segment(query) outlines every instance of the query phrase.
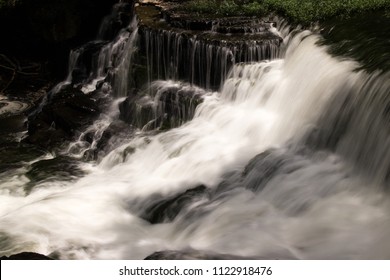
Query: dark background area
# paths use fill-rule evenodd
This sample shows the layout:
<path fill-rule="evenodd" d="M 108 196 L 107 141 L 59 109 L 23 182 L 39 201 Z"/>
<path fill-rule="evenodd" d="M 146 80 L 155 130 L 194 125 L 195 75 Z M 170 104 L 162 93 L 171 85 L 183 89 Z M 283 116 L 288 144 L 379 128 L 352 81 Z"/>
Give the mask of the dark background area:
<path fill-rule="evenodd" d="M 74 48 L 96 37 L 102 18 L 110 12 L 111 8 L 118 0 L 18 0 L 15 6 L 5 6 L 0 9 L 0 53 L 20 61 L 34 61 L 44 64 L 46 69 L 50 72 L 53 77 L 63 78 L 66 74 L 68 56 L 70 49 Z"/>

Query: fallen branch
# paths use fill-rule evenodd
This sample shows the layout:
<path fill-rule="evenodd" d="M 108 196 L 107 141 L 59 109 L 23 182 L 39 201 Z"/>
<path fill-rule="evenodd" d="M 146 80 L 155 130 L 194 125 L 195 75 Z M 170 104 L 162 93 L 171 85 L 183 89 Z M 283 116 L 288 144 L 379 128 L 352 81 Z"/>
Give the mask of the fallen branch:
<path fill-rule="evenodd" d="M 16 71 L 14 71 L 11 78 L 4 88 L 0 91 L 0 93 L 4 94 L 4 93 L 9 86 L 11 85 L 14 80 L 16 75 Z"/>
<path fill-rule="evenodd" d="M 0 68 L 14 72 L 15 72 L 22 75 L 37 75 L 40 73 L 36 72 L 27 72 L 24 70 L 32 69 L 39 70 L 41 66 L 39 64 L 35 64 L 24 66 L 20 66 L 19 62 L 17 61 L 15 62 L 13 61 L 5 55 L 4 54 L 0 54 L 0 58 L 1 58 L 9 65 L 0 64 Z"/>

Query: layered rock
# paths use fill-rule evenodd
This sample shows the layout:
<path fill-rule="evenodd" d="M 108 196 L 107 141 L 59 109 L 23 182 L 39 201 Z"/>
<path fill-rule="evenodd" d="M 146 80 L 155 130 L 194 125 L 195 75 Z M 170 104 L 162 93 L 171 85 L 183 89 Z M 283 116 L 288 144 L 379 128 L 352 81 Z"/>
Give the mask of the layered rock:
<path fill-rule="evenodd" d="M 149 81 L 156 79 L 165 79 L 181 80 L 209 89 L 218 89 L 223 82 L 229 70 L 234 63 L 256 61 L 274 58 L 278 56 L 279 45 L 283 39 L 274 31 L 275 22 L 268 19 L 262 19 L 247 17 L 223 18 L 201 18 L 186 14 L 178 14 L 171 8 L 172 4 L 164 2 L 154 5 L 139 5 L 136 10 L 140 23 L 141 44 L 140 53 L 147 65 L 147 73 Z"/>

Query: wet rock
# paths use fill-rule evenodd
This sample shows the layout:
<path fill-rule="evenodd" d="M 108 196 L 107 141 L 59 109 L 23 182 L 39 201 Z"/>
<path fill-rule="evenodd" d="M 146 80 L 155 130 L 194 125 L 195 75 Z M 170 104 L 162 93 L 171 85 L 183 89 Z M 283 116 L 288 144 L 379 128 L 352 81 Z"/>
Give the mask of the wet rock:
<path fill-rule="evenodd" d="M 42 181 L 55 180 L 59 180 L 64 181 L 73 179 L 84 174 L 84 172 L 80 169 L 78 164 L 76 160 L 69 157 L 63 156 L 58 156 L 52 159 L 41 160 L 32 164 L 30 170 L 25 174 L 31 181 L 27 190 L 30 191 L 33 186 L 37 183 Z"/>
<path fill-rule="evenodd" d="M 297 258 L 288 252 L 278 253 L 269 253 L 265 256 L 242 256 L 226 254 L 222 254 L 214 252 L 208 251 L 203 251 L 191 249 L 176 251 L 171 250 L 156 252 L 146 257 L 145 260 L 255 260 L 253 259 L 262 260 L 276 260 L 280 259 L 287 260 L 295 259 Z"/>
<path fill-rule="evenodd" d="M 131 137 L 135 133 L 135 129 L 124 122 L 120 120 L 115 120 L 117 121 L 113 121 L 103 133 L 96 146 L 99 151 L 108 151 L 115 147 L 121 142 L 125 139 L 127 139 Z"/>
<path fill-rule="evenodd" d="M 269 150 L 262 153 L 254 157 L 248 164 L 245 168 L 242 174 L 242 183 L 246 188 L 251 190 L 255 192 L 261 191 L 269 181 L 276 175 L 287 159 L 285 155 L 279 155 L 273 151 Z"/>
<path fill-rule="evenodd" d="M 140 57 L 146 57 L 149 71 L 148 75 L 149 79 L 165 79 L 181 80 L 210 89 L 218 90 L 231 67 L 234 63 L 258 61 L 277 57 L 278 51 L 282 38 L 271 31 L 273 22 L 268 19 L 260 19 L 249 17 L 223 18 L 200 18 L 196 16 L 187 14 L 176 14 L 169 4 L 164 2 L 157 5 L 140 5 L 135 9 L 140 21 L 139 33 L 141 38 Z"/>
<path fill-rule="evenodd" d="M 4 134 L 5 133 L 15 133 L 24 131 L 26 129 L 25 124 L 27 117 L 22 113 L 20 113 L 20 114 L 2 117 L 1 115 L 0 118 L 0 132 L 1 130 L 0 136 Z M 0 105 L 1 107 L 1 103 L 0 101 Z"/>
<path fill-rule="evenodd" d="M 140 214 L 140 217 L 148 221 L 153 224 L 167 222 L 174 220 L 178 214 L 183 212 L 185 208 L 194 202 L 209 197 L 209 190 L 205 185 L 200 185 L 200 186 L 190 189 L 178 195 L 173 196 L 169 198 L 164 198 L 150 206 L 146 208 L 145 212 Z"/>
<path fill-rule="evenodd" d="M 152 95 L 131 95 L 119 105 L 120 111 L 120 119 L 138 128 L 157 129 L 163 130 L 173 128 L 179 126 L 193 118 L 197 106 L 203 102 L 203 96 L 207 93 L 199 88 L 191 86 L 187 84 L 157 81 L 151 87 Z"/>
<path fill-rule="evenodd" d="M 104 0 L 100 1 L 88 0 L 59 0 L 55 1 L 41 0 L 34 1 L 17 1 L 17 5 L 11 8 L 0 10 L 0 34 L 2 34 L 2 40 L 1 53 L 8 53 L 29 58 L 38 57 L 43 61 L 48 60 L 51 70 L 63 76 L 66 66 L 66 57 L 70 49 L 94 38 L 98 31 L 101 20 L 110 10 L 117 0 Z"/>
<path fill-rule="evenodd" d="M 89 78 L 93 72 L 94 68 L 96 68 L 96 65 L 94 65 L 98 59 L 101 49 L 108 42 L 104 41 L 91 41 L 79 48 L 77 50 L 80 54 L 75 67 L 72 72 L 72 83 L 76 85 L 81 83 Z"/>
<path fill-rule="evenodd" d="M 264 188 L 276 175 L 292 173 L 302 167 L 302 161 L 304 160 L 304 156 L 300 155 L 299 153 L 295 154 L 284 150 L 273 149 L 269 149 L 257 155 L 250 160 L 242 172 L 238 171 L 234 171 L 225 175 L 224 178 L 215 190 L 215 196 L 227 195 L 235 189 L 244 188 L 256 192 L 261 192 Z"/>
<path fill-rule="evenodd" d="M 143 95 L 145 96 L 131 94 L 119 105 L 120 113 L 120 118 L 121 120 L 138 128 L 143 128 L 147 124 L 155 120 L 156 116 L 154 110 L 154 103 L 151 97 L 147 95 Z"/>
<path fill-rule="evenodd" d="M 179 126 L 184 123 L 192 119 L 195 113 L 195 110 L 198 105 L 203 102 L 203 95 L 205 95 L 205 92 L 194 87 L 183 87 L 175 85 L 174 86 L 165 88 L 159 92 L 160 96 L 157 108 L 157 115 L 162 116 L 163 118 L 162 129 L 168 129 Z"/>
<path fill-rule="evenodd" d="M 134 2 L 136 1 L 130 0 L 126 0 L 124 1 L 120 1 L 115 5 L 118 9 L 112 11 L 110 15 L 106 16 L 103 20 L 103 22 L 99 31 L 99 38 L 106 40 L 112 40 L 118 33 L 121 29 L 127 27 L 133 17 L 134 13 Z M 107 28 L 102 28 L 103 25 Z"/>
<path fill-rule="evenodd" d="M 212 252 L 201 251 L 193 250 L 184 250 L 182 251 L 164 251 L 156 252 L 146 257 L 145 260 L 222 260 L 255 259 L 250 257 L 246 258 L 245 257 L 226 254 L 220 254 Z"/>
<path fill-rule="evenodd" d="M 28 136 L 25 140 L 26 142 L 38 145 L 45 148 L 52 149 L 61 144 L 65 140 L 70 140 L 76 133 L 86 126 L 92 123 L 99 114 L 101 109 L 105 102 L 105 96 L 98 93 L 87 95 L 76 89 L 70 87 L 52 96 L 39 112 L 29 117 L 28 128 Z"/>
<path fill-rule="evenodd" d="M 0 257 L 0 260 L 53 260 L 53 259 L 42 254 L 31 252 L 23 252 L 21 253 L 20 253 L 8 256 L 9 257 L 5 256 Z"/>
<path fill-rule="evenodd" d="M 45 154 L 45 151 L 36 146 L 25 143 L 21 143 L 15 142 L 6 139 L 1 136 L 0 147 L 0 154 L 2 155 L 0 158 L 0 173 L 4 172 L 11 169 L 16 168 L 22 167 L 26 162 L 31 161 Z"/>

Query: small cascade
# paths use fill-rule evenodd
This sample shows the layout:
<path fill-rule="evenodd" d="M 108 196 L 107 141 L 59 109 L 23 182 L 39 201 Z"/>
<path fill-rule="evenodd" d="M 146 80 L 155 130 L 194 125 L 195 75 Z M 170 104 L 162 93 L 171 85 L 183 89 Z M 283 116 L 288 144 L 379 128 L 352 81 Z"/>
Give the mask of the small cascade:
<path fill-rule="evenodd" d="M 72 78 L 73 72 L 77 66 L 80 55 L 84 52 L 84 48 L 80 48 L 70 51 L 68 62 L 68 74 L 65 80 L 56 85 L 51 91 L 52 94 L 58 93 L 62 89 L 66 86 L 71 84 L 72 82 Z"/>
<path fill-rule="evenodd" d="M 235 64 L 229 73 L 220 92 L 206 93 L 196 90 L 204 101 L 195 108 L 194 116 L 183 125 L 160 133 L 127 133 L 129 139 L 101 159 L 98 166 L 87 166 L 89 173 L 76 182 L 67 183 L 62 181 L 44 182 L 26 197 L 5 195 L 1 196 L 0 222 L 7 245 L 1 249 L 5 253 L 21 251 L 20 244 L 29 244 L 29 249 L 47 254 L 53 252 L 62 258 L 123 259 L 144 258 L 155 251 L 192 249 L 239 256 L 313 259 L 324 258 L 388 258 L 388 251 L 380 251 L 382 243 L 388 244 L 388 238 L 383 233 L 389 232 L 388 210 L 389 200 L 380 189 L 369 187 L 376 184 L 355 167 L 368 170 L 388 166 L 387 146 L 389 133 L 386 129 L 388 99 L 385 94 L 388 84 L 385 76 L 369 76 L 364 72 L 353 72 L 357 65 L 354 61 L 340 61 L 329 56 L 325 48 L 317 45 L 319 37 L 304 31 L 289 39 L 286 57 L 269 61 Z M 143 115 L 136 106 L 150 104 L 147 120 L 130 118 L 137 125 L 147 130 L 162 109 L 165 115 L 169 106 L 188 90 L 195 90 L 190 85 L 171 81 L 155 81 L 150 88 L 151 95 L 133 93 L 132 109 L 118 112 L 115 108 L 109 118 L 134 110 L 134 117 Z M 311 145 L 305 136 L 318 127 L 326 130 L 317 139 L 329 138 L 332 123 L 326 123 L 324 116 L 340 120 L 346 115 L 347 128 L 333 151 Z M 173 114 L 177 121 L 188 118 L 193 111 L 179 106 Z M 359 151 L 363 142 L 368 145 Z M 332 111 L 341 112 L 333 116 Z"/>
<path fill-rule="evenodd" d="M 60 136 L 61 142 L 68 132 L 78 139 L 60 151 L 61 157 L 36 151 L 34 158 L 26 157 L 21 164 L 0 178 L 0 255 L 32 251 L 67 259 L 141 259 L 160 250 L 177 256 L 205 251 L 208 256 L 225 256 L 230 258 L 321 259 L 388 259 L 390 255 L 390 231 L 388 186 L 390 182 L 390 72 L 366 72 L 355 60 L 332 57 L 327 46 L 319 44 L 323 37 L 311 31 L 293 30 L 284 23 L 251 19 L 236 19 L 237 24 L 222 20 L 182 20 L 167 17 L 150 5 L 138 5 L 138 17 L 127 23 L 129 8 L 122 1 L 104 21 L 98 39 L 71 52 L 68 78 L 53 90 L 52 107 L 45 107 L 35 123 L 30 121 L 30 127 L 47 127 L 47 134 L 28 132 L 40 142 Z M 100 95 L 109 96 L 104 109 L 91 105 Z M 3 100 L 0 111 L 8 110 L 10 105 Z M 67 117 L 77 115 L 76 121 Z M 92 116 L 93 122 L 84 121 Z"/>
<path fill-rule="evenodd" d="M 95 91 L 98 85 L 102 85 L 106 81 L 106 91 L 110 90 L 114 96 L 127 96 L 128 74 L 130 67 L 132 55 L 136 49 L 138 31 L 137 27 L 138 23 L 133 13 L 133 5 L 126 2 L 120 2 L 114 6 L 110 14 L 103 20 L 96 40 L 89 42 L 82 46 L 70 52 L 68 66 L 68 74 L 65 80 L 57 85 L 51 90 L 50 94 L 56 94 L 67 86 L 71 85 L 76 88 L 80 88 L 85 94 Z"/>
<path fill-rule="evenodd" d="M 203 98 L 209 93 L 203 89 L 186 83 L 170 81 L 163 81 L 159 80 L 153 82 L 144 94 L 134 95 L 130 95 L 124 102 L 120 104 L 120 118 L 124 121 L 139 129 L 146 130 L 152 130 L 154 129 L 165 130 L 179 126 L 192 119 L 195 113 L 196 107 L 203 102 Z"/>
<path fill-rule="evenodd" d="M 96 142 L 103 134 L 105 128 L 109 128 L 110 123 L 116 119 L 115 114 L 111 114 L 109 108 L 112 100 L 121 97 L 127 96 L 129 87 L 132 82 L 131 75 L 133 54 L 137 50 L 138 22 L 134 14 L 134 1 L 122 1 L 114 6 L 110 14 L 103 22 L 99 32 L 98 39 L 89 42 L 77 49 L 71 51 L 69 59 L 69 66 L 67 78 L 56 86 L 47 94 L 37 110 L 32 113 L 29 118 L 29 134 L 26 141 L 39 144 L 43 143 L 51 149 L 57 147 L 59 142 L 66 140 L 72 140 L 80 134 L 82 130 L 88 127 L 88 145 L 80 144 L 80 139 L 71 147 L 81 147 L 72 150 L 71 154 L 79 155 L 80 151 L 87 151 L 86 145 L 93 149 Z M 93 132 L 89 130 L 95 130 L 95 136 L 91 136 Z M 102 39 L 109 39 L 109 42 Z"/>
<path fill-rule="evenodd" d="M 351 162 L 364 174 L 370 176 L 372 181 L 377 185 L 388 185 L 390 181 L 390 132 L 388 124 L 390 119 L 390 97 L 389 93 L 390 85 L 390 77 L 388 73 L 374 73 L 369 75 L 363 71 L 351 75 L 347 78 L 339 92 L 329 103 L 328 108 L 321 117 L 318 127 L 311 132 L 307 141 L 316 148 L 321 148 L 330 149 L 342 155 Z"/>
<path fill-rule="evenodd" d="M 209 89 L 217 89 L 222 85 L 225 78 L 230 69 L 235 63 L 242 62 L 251 62 L 277 58 L 278 54 L 280 39 L 275 39 L 263 40 L 260 42 L 254 40 L 250 41 L 246 40 L 233 42 L 217 39 L 206 40 L 197 36 L 192 36 L 185 33 L 177 33 L 176 31 L 144 29 L 142 35 L 145 39 L 145 47 L 147 59 L 148 71 L 149 80 L 158 79 L 163 79 L 182 80 Z"/>
<path fill-rule="evenodd" d="M 118 33 L 123 27 L 128 25 L 131 21 L 134 16 L 134 8 L 133 4 L 130 4 L 131 1 L 123 0 L 113 6 L 111 13 L 104 17 L 100 26 L 97 37 L 98 40 L 107 41 L 111 41 Z"/>
<path fill-rule="evenodd" d="M 252 62 L 279 58 L 282 39 L 279 34 L 272 33 L 273 23 L 251 18 L 239 18 L 216 20 L 200 19 L 179 20 L 166 16 L 164 20 L 159 13 L 148 6 L 138 6 L 137 13 L 140 17 L 141 55 L 146 59 L 148 80 L 150 82 L 157 79 L 164 80 L 181 80 L 207 89 L 216 90 L 222 85 L 230 69 L 235 63 L 244 62 Z"/>
<path fill-rule="evenodd" d="M 108 82 L 106 84 L 109 88 L 113 97 L 122 97 L 127 95 L 128 87 L 129 83 L 131 82 L 128 74 L 131 69 L 131 62 L 132 56 L 136 48 L 138 34 L 137 21 L 135 17 L 126 29 L 121 30 L 115 40 L 107 44 L 104 44 L 100 49 L 97 55 L 96 52 L 91 63 L 93 66 L 90 71 L 87 79 L 83 79 L 81 90 L 86 94 L 96 90 L 98 83 Z"/>

